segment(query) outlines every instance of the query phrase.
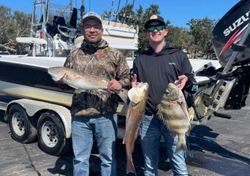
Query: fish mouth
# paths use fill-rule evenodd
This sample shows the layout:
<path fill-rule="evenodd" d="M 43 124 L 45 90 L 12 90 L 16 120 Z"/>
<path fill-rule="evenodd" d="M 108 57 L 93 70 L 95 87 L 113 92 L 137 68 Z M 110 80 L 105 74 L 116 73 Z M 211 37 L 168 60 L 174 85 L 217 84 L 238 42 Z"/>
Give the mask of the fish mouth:
<path fill-rule="evenodd" d="M 170 92 L 167 88 L 165 92 L 167 93 L 165 94 L 167 94 L 171 93 Z"/>
<path fill-rule="evenodd" d="M 139 87 L 135 87 L 131 88 L 128 92 L 128 96 L 129 100 L 135 104 L 136 104 L 143 100 L 144 96 L 145 96 L 145 92 L 146 92 L 149 86 L 148 83 L 141 83 Z"/>
<path fill-rule="evenodd" d="M 53 76 L 52 74 L 51 78 L 55 81 L 57 81 L 61 80 L 61 78 L 57 76 Z"/>
<path fill-rule="evenodd" d="M 149 86 L 147 82 L 143 83 L 142 83 L 140 87 L 141 88 L 145 89 L 144 90 L 148 89 Z"/>
<path fill-rule="evenodd" d="M 48 73 L 54 81 L 58 81 L 62 79 L 64 76 L 63 74 L 62 76 L 54 73 L 52 69 L 49 68 L 47 71 Z"/>

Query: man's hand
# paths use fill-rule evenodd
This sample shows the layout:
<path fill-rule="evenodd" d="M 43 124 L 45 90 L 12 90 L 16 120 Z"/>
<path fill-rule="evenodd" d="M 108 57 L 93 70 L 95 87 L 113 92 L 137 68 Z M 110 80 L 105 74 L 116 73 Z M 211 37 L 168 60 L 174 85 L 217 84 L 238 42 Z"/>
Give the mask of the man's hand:
<path fill-rule="evenodd" d="M 122 87 L 121 83 L 114 79 L 109 81 L 107 86 L 108 90 L 115 91 L 119 91 L 123 88 Z"/>
<path fill-rule="evenodd" d="M 178 75 L 178 80 L 175 81 L 176 86 L 181 89 L 183 89 L 184 88 L 186 83 L 188 79 L 189 78 L 185 75 L 180 75 L 179 77 Z"/>
<path fill-rule="evenodd" d="M 135 73 L 132 78 L 131 86 L 134 87 L 140 87 L 141 86 L 141 82 L 137 82 L 137 76 Z"/>

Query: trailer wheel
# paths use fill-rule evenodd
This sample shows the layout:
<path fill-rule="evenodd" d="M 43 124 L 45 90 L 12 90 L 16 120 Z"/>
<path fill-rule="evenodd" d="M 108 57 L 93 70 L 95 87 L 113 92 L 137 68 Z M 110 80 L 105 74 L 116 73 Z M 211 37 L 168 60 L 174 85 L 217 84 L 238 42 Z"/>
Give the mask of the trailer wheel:
<path fill-rule="evenodd" d="M 25 110 L 19 105 L 12 105 L 10 108 L 8 117 L 8 121 L 11 134 L 11 137 L 15 140 L 22 143 L 28 143 L 34 141 L 36 137 L 37 131 L 35 127 L 32 124 Z"/>
<path fill-rule="evenodd" d="M 40 117 L 38 121 L 38 127 L 37 125 L 38 131 L 38 144 L 41 150 L 49 154 L 58 156 L 66 152 L 68 148 L 68 141 L 66 140 L 64 126 L 59 117 L 55 113 L 51 112 L 44 112 Z"/>

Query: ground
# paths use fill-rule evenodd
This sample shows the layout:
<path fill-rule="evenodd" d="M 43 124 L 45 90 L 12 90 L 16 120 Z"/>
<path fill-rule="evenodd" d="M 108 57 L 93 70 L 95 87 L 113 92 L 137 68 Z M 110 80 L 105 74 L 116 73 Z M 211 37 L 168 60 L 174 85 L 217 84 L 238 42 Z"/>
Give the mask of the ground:
<path fill-rule="evenodd" d="M 250 176 L 250 142 L 249 138 L 250 132 L 250 97 L 247 100 L 247 106 L 239 110 L 233 110 L 227 111 L 221 110 L 220 112 L 233 116 L 231 119 L 225 119 L 213 116 L 212 118 L 203 125 L 195 126 L 192 130 L 190 135 L 188 138 L 190 151 L 187 154 L 187 162 L 189 171 L 192 176 L 219 176 L 224 175 L 229 176 L 233 176 L 237 175 L 242 176 Z M 3 121 L 3 112 L 0 112 L 0 176 L 57 176 L 61 175 L 68 176 L 72 176 L 72 153 L 59 157 L 49 155 L 41 151 L 38 147 L 36 142 L 29 144 L 21 144 L 16 142 L 10 137 L 8 124 Z M 125 149 L 120 139 L 117 142 L 117 158 L 118 162 L 117 171 L 118 176 L 125 176 Z M 172 175 L 170 167 L 165 153 L 163 147 L 162 147 L 160 151 L 161 152 L 158 171 L 160 176 L 165 176 Z M 100 162 L 96 148 L 94 148 L 91 158 L 91 176 L 96 176 L 100 175 Z M 141 154 L 140 145 L 136 145 L 134 156 L 137 171 L 139 176 L 143 175 L 143 160 Z"/>

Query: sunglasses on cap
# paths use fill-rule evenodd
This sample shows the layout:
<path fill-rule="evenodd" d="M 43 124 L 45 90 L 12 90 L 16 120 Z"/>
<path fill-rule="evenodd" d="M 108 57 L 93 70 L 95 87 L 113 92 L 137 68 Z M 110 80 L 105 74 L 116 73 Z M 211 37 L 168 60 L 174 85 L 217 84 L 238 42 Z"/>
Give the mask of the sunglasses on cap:
<path fill-rule="evenodd" d="M 149 27 L 145 30 L 148 32 L 153 32 L 155 30 L 160 31 L 166 28 L 164 27 L 166 26 L 153 26 Z"/>

